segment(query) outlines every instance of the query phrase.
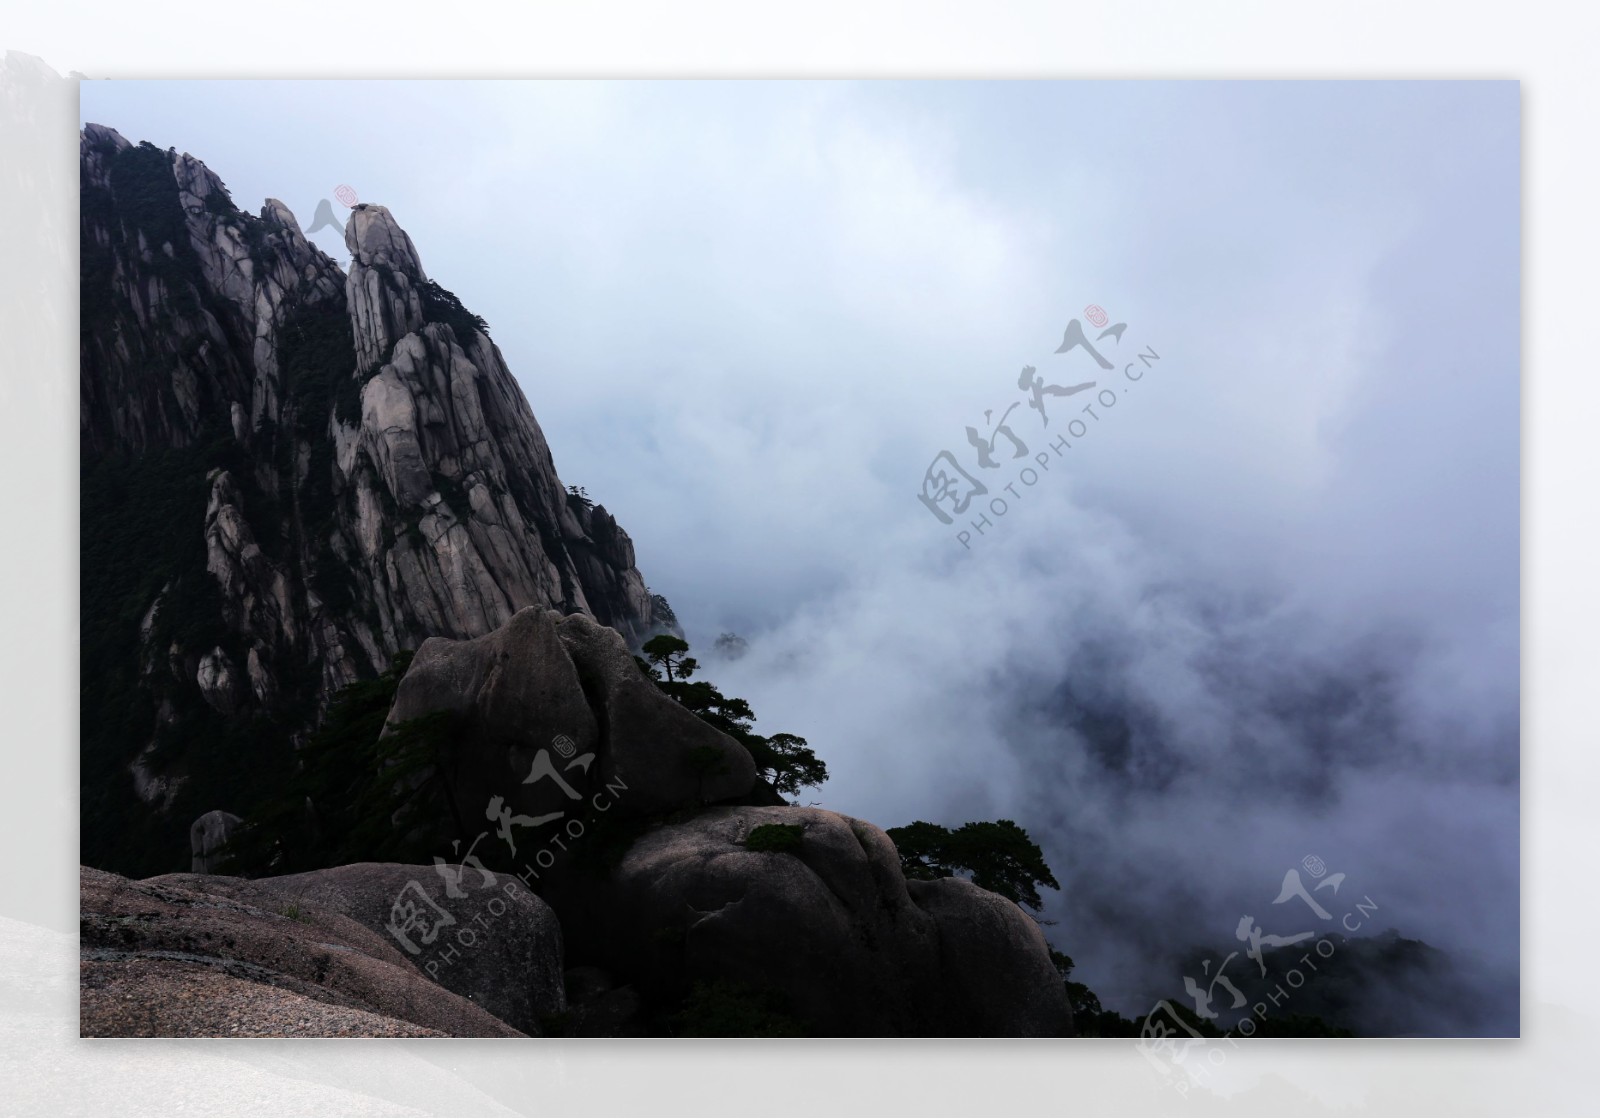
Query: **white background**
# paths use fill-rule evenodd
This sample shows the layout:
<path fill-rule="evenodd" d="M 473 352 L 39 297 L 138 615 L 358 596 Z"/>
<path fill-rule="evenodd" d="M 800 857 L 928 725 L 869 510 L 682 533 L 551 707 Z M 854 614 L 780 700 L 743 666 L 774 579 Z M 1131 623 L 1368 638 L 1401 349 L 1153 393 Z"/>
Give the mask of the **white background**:
<path fill-rule="evenodd" d="M 37 56 L 57 72 L 112 77 L 597 76 L 1327 77 L 1513 78 L 1524 83 L 1524 581 L 1523 1032 L 1522 1042 L 1257 1042 L 1233 1051 L 1206 1086 L 1180 1095 L 1145 1063 L 1131 1042 L 848 1043 L 530 1042 L 173 1043 L 81 1042 L 75 1038 L 76 618 L 76 89 L 64 80 L 54 96 L 5 107 L 59 118 L 64 141 L 40 172 L 4 156 L 0 284 L 0 438 L 10 507 L 0 581 L 8 773 L 0 829 L 7 860 L 0 910 L 0 982 L 24 996 L 0 1009 L 0 1109 L 23 1114 L 976 1114 L 1592 1113 L 1582 1082 L 1600 982 L 1584 953 L 1593 896 L 1589 693 L 1596 678 L 1592 347 L 1596 104 L 1592 57 L 1600 13 L 1574 4 L 1453 4 L 1280 4 L 962 5 L 954 3 L 754 5 L 277 5 L 234 14 L 217 5 L 61 6 L 7 14 L 3 47 Z"/>

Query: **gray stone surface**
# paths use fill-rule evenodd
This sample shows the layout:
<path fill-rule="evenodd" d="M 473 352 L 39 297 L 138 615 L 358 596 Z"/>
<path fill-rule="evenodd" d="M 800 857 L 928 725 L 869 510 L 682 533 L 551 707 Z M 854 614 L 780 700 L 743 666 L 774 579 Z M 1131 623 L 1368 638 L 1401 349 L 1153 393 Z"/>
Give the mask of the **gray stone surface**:
<path fill-rule="evenodd" d="M 239 816 L 220 810 L 211 810 L 196 819 L 190 827 L 191 859 L 191 871 L 197 874 L 213 873 L 220 869 L 224 857 L 220 849 L 234 834 L 241 821 Z"/>
<path fill-rule="evenodd" d="M 754 761 L 742 745 L 708 725 L 666 695 L 644 676 L 619 634 L 580 614 L 563 617 L 555 627 L 599 716 L 603 730 L 602 776 L 622 781 L 628 790 L 617 797 L 624 814 L 647 814 L 738 797 L 750 792 L 756 777 Z"/>
<path fill-rule="evenodd" d="M 685 823 L 658 827 L 634 843 L 609 881 L 584 899 L 561 903 L 572 907 L 569 944 L 586 937 L 585 954 L 662 1003 L 685 996 L 695 981 L 725 981 L 780 999 L 814 1033 L 830 1036 L 1053 1036 L 1071 1033 L 1070 1007 L 1042 936 L 1017 905 L 961 881 L 908 890 L 892 843 L 881 830 L 866 822 L 816 808 L 714 808 Z M 758 851 L 747 846 L 752 830 L 767 824 L 800 826 L 803 836 L 791 851 Z"/>
<path fill-rule="evenodd" d="M 80 872 L 80 1032 L 85 1036 L 518 1036 L 518 1032 L 468 1000 L 438 986 L 379 937 L 348 917 L 308 904 L 291 904 L 280 895 L 243 879 L 197 875 L 171 875 L 139 882 L 83 867 Z"/>
<path fill-rule="evenodd" d="M 345 227 L 345 242 L 355 261 L 367 266 L 382 265 L 407 274 L 417 279 L 426 279 L 416 248 L 409 237 L 394 219 L 387 207 L 370 203 L 357 203 L 352 209 Z"/>
<path fill-rule="evenodd" d="M 401 682 L 386 724 L 386 734 L 401 724 L 435 712 L 448 711 L 459 714 L 461 731 L 452 737 L 458 763 L 453 768 L 451 788 L 460 811 L 482 821 L 490 800 L 499 795 L 514 813 L 531 819 L 579 808 L 599 774 L 591 759 L 588 770 L 570 767 L 574 758 L 592 756 L 600 747 L 598 726 L 571 662 L 556 634 L 555 613 L 530 607 L 487 636 L 461 641 L 433 637 L 423 644 Z M 527 781 L 541 755 L 560 777 Z M 561 756 L 554 743 L 563 736 L 572 743 L 571 758 Z"/>
<path fill-rule="evenodd" d="M 221 595 L 216 622 L 238 642 L 129 651 L 166 725 L 218 711 L 232 718 L 276 714 L 306 698 L 301 680 L 314 665 L 319 700 L 389 664 L 433 635 L 467 639 L 489 633 L 530 605 L 587 612 L 635 642 L 662 627 L 626 534 L 603 509 L 570 501 L 529 403 L 492 339 L 456 315 L 427 321 L 424 272 L 416 246 L 386 207 L 365 202 L 347 214 L 348 274 L 306 238 L 289 207 L 268 198 L 255 216 L 235 207 L 220 177 L 188 153 L 131 150 L 115 130 L 91 123 L 81 132 L 82 242 L 89 269 L 80 370 L 80 437 L 85 454 L 122 460 L 232 440 L 228 466 L 208 474 L 209 497 L 184 531 L 205 542 L 207 569 Z M 349 357 L 317 350 L 318 368 L 281 368 L 289 345 L 348 323 Z M 183 778 L 181 760 L 166 773 L 124 770 L 111 779 L 133 783 L 153 814 L 162 812 Z M 169 203 L 182 235 L 153 244 L 148 215 Z M 113 171 L 137 153 L 146 169 L 132 185 Z M 148 621 L 158 616 L 157 597 L 137 607 Z M 169 666 L 184 688 L 166 687 Z M 150 744 L 128 743 L 129 758 Z"/>
<path fill-rule="evenodd" d="M 253 885 L 293 903 L 312 906 L 348 917 L 382 938 L 438 984 L 475 1003 L 500 1020 L 529 1034 L 543 1032 L 543 1022 L 565 1011 L 562 930 L 553 911 L 514 877 L 484 873 L 471 866 L 447 866 L 450 883 L 432 866 L 366 863 L 257 880 Z M 417 901 L 415 890 L 421 890 L 435 909 L 419 903 L 431 926 L 442 912 L 451 918 L 431 944 L 422 940 L 427 930 L 394 932 L 397 904 Z"/>
<path fill-rule="evenodd" d="M 1049 946 L 1038 924 L 1015 903 L 958 877 L 906 883 L 913 903 L 934 919 L 940 946 L 940 970 L 951 1005 L 949 1023 L 965 1025 L 965 1032 L 979 1036 L 1057 1036 L 1073 1032 L 1073 1022 L 1061 975 L 1049 957 Z"/>
<path fill-rule="evenodd" d="M 749 791 L 755 779 L 754 763 L 742 745 L 703 723 L 645 679 L 618 633 L 585 617 L 529 607 L 486 637 L 463 641 L 434 638 L 424 643 L 401 682 L 385 728 L 388 734 L 401 724 L 441 710 L 459 713 L 460 723 L 452 738 L 456 759 L 450 784 L 461 813 L 479 817 L 494 796 L 518 815 L 534 820 L 561 811 L 574 818 L 600 789 L 613 789 L 606 810 L 619 816 L 645 816 L 739 796 Z"/>

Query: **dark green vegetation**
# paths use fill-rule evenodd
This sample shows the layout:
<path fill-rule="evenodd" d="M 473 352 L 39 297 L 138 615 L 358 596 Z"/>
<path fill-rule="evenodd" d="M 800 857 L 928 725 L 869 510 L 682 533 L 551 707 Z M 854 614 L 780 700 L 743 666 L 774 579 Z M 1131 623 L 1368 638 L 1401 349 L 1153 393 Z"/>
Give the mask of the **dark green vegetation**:
<path fill-rule="evenodd" d="M 680 1010 L 668 1019 L 669 1032 L 677 1036 L 700 1037 L 805 1037 L 809 1033 L 780 994 L 753 989 L 746 985 L 719 980 L 711 983 L 697 982 Z"/>
<path fill-rule="evenodd" d="M 330 412 L 344 425 L 355 426 L 360 422 L 360 398 L 362 381 L 355 376 L 354 339 L 348 313 L 341 305 L 324 308 L 300 308 L 289 315 L 280 331 L 279 362 L 285 381 L 292 386 L 296 436 L 308 440 L 327 444 L 327 425 Z"/>
<path fill-rule="evenodd" d="M 661 595 L 652 593 L 650 597 L 654 617 L 663 625 L 672 626 L 677 625 L 677 618 L 666 598 Z"/>
<path fill-rule="evenodd" d="M 254 538 L 298 598 L 309 588 L 324 609 L 341 615 L 362 609 L 353 572 L 332 546 L 338 508 L 330 423 L 359 424 L 361 380 L 356 371 L 352 327 L 342 298 L 299 301 L 279 331 L 278 363 L 285 391 L 280 425 L 266 420 L 240 444 L 232 432 L 218 379 L 227 375 L 204 348 L 248 353 L 254 338 L 243 336 L 233 308 L 212 298 L 193 249 L 173 170 L 175 153 L 143 144 L 120 150 L 103 147 L 110 190 L 83 182 L 84 226 L 105 228 L 125 253 L 142 241 L 151 258 L 134 265 L 136 283 L 147 270 L 161 283 L 152 336 L 177 346 L 178 353 L 148 351 L 143 332 L 123 330 L 137 315 L 116 279 L 116 250 L 86 235 L 81 256 L 81 327 L 86 365 L 103 365 L 113 375 L 85 382 L 86 403 L 95 391 L 140 393 L 174 419 L 173 432 L 149 432 L 157 447 L 141 455 L 84 451 L 81 461 L 81 593 L 82 859 L 87 863 L 136 877 L 188 868 L 188 822 L 219 807 L 261 824 L 270 818 L 286 829 L 274 865 L 325 866 L 336 852 L 361 849 L 397 855 L 396 840 L 370 846 L 357 820 L 386 811 L 414 812 L 433 794 L 426 781 L 408 800 L 391 788 L 351 788 L 348 770 L 374 761 L 377 730 L 358 724 L 351 705 L 374 704 L 380 725 L 394 681 L 372 678 L 340 698 L 345 704 L 299 757 L 290 744 L 317 724 L 322 665 L 275 656 L 277 694 L 272 713 L 221 714 L 206 703 L 195 679 L 197 659 L 220 648 L 241 678 L 250 649 L 225 616 L 216 578 L 206 569 L 205 516 L 213 473 L 228 470 Z M 427 320 L 449 325 L 463 343 L 487 326 L 446 289 L 424 281 L 418 290 Z M 385 774 L 426 770 L 419 757 L 439 747 L 438 728 L 415 728 L 383 742 Z M 207 196 L 206 207 L 240 227 L 258 263 L 267 260 L 269 225 L 238 210 L 223 191 Z M 173 366 L 191 365 L 201 430 L 193 438 L 171 386 Z M 176 792 L 166 808 L 139 800 L 128 773 L 134 758 Z M 286 814 L 287 799 L 314 786 L 316 810 Z M 466 505 L 460 486 L 435 478 L 446 500 Z M 160 595 L 146 635 L 139 623 Z M 113 353 L 113 338 L 124 338 L 131 352 Z"/>
<path fill-rule="evenodd" d="M 417 285 L 425 321 L 441 323 L 450 326 L 460 346 L 464 349 L 469 345 L 475 332 L 481 332 L 487 337 L 489 333 L 488 325 L 483 318 L 470 312 L 454 294 L 432 280 L 422 280 Z"/>
<path fill-rule="evenodd" d="M 1071 975 L 1075 965 L 1071 957 L 1052 948 L 1049 954 L 1064 982 L 1072 1009 L 1075 1027 L 1081 1037 L 1117 1037 L 1138 1035 L 1137 1024 L 1113 1012 L 1104 1010 L 1098 997 L 1085 985 L 1072 980 Z"/>
<path fill-rule="evenodd" d="M 966 872 L 975 884 L 1038 912 L 1043 906 L 1037 887 L 1060 888 L 1037 845 L 1014 821 L 1003 820 L 988 822 L 970 822 L 955 830 L 921 821 L 887 830 L 901 857 L 902 869 L 908 878 L 928 879 L 953 876 Z"/>
<path fill-rule="evenodd" d="M 745 845 L 748 850 L 758 852 L 792 852 L 798 849 L 803 839 L 803 829 L 802 825 L 764 824 L 753 828 L 746 839 Z"/>
<path fill-rule="evenodd" d="M 349 577 L 325 543 L 333 514 L 331 442 L 325 432 L 330 410 L 351 412 L 353 342 L 342 302 L 290 319 L 279 347 L 293 429 L 281 432 L 268 422 L 241 445 L 227 421 L 228 409 L 202 350 L 210 339 L 189 332 L 208 315 L 229 349 L 249 348 L 228 306 L 210 304 L 178 196 L 172 154 L 144 143 L 118 152 L 106 147 L 110 191 L 84 182 L 81 202 L 86 224 L 111 230 L 113 242 L 151 246 L 147 268 L 161 283 L 163 298 L 152 305 L 159 336 L 173 340 L 177 352 L 148 352 L 140 334 L 117 329 L 134 314 L 114 279 L 114 251 L 85 236 L 81 256 L 81 323 L 85 359 L 123 370 L 126 384 L 85 382 L 86 404 L 94 391 L 150 393 L 173 420 L 183 414 L 171 388 L 174 364 L 193 367 L 199 430 L 176 426 L 174 442 L 140 454 L 83 450 L 80 460 L 80 591 L 81 861 L 135 877 L 188 868 L 188 822 L 214 807 L 247 816 L 290 779 L 296 762 L 288 743 L 315 719 L 321 665 L 278 660 L 274 713 L 223 714 L 206 704 L 194 676 L 199 658 L 219 648 L 242 678 L 250 648 L 226 620 L 217 580 L 206 568 L 205 516 L 214 472 L 229 471 L 258 545 L 275 565 L 309 581 L 331 605 L 350 602 Z M 141 754 L 143 768 L 176 791 L 164 812 L 139 800 L 128 766 Z M 241 225 L 254 252 L 263 252 L 267 226 L 214 192 L 207 207 Z M 301 441 L 311 449 L 310 471 L 302 487 L 294 486 L 295 446 Z M 107 349 L 115 336 L 131 347 L 120 357 Z M 257 474 L 261 462 L 273 464 L 277 478 Z"/>
<path fill-rule="evenodd" d="M 355 373 L 353 330 L 343 305 L 301 307 L 289 315 L 279 333 L 279 368 L 290 391 L 286 418 L 289 430 L 279 439 L 274 464 L 284 485 L 295 477 L 295 461 L 303 446 L 306 452 L 305 475 L 293 489 L 292 516 L 298 539 L 306 541 L 306 554 L 294 557 L 320 601 L 331 613 L 346 614 L 357 606 L 355 582 L 347 564 L 335 553 L 329 542 L 340 499 L 335 490 L 334 444 L 329 435 L 330 413 L 339 423 L 352 427 L 359 425 L 362 379 Z"/>
<path fill-rule="evenodd" d="M 229 317 L 223 307 L 208 305 L 201 293 L 205 286 L 196 284 L 198 263 L 192 246 L 173 171 L 176 154 L 145 142 L 117 151 L 109 147 L 100 149 L 107 160 L 109 192 L 84 179 L 81 183 L 80 208 L 85 220 L 115 233 L 119 225 L 129 232 L 123 243 L 136 246 L 141 235 L 150 251 L 150 261 L 140 264 L 162 282 L 163 298 L 150 308 L 160 326 L 176 316 L 193 317 L 204 309 L 213 311 L 226 329 Z M 129 311 L 128 305 L 113 283 L 114 257 L 111 249 L 85 237 L 80 245 L 80 336 L 87 342 L 101 342 L 110 336 L 116 310 Z M 259 253 L 267 232 L 263 221 L 236 208 L 225 191 L 207 196 L 207 209 L 241 224 L 254 256 Z"/>
<path fill-rule="evenodd" d="M 188 823 L 210 808 L 252 805 L 262 789 L 287 779 L 291 758 L 284 746 L 304 710 L 291 707 L 276 718 L 222 715 L 205 704 L 188 663 L 168 664 L 167 650 L 175 644 L 198 655 L 219 647 L 240 667 L 249 652 L 223 622 L 220 591 L 206 567 L 206 546 L 201 532 L 209 491 L 208 470 L 233 464 L 239 449 L 230 436 L 217 436 L 189 447 L 132 458 L 86 456 L 81 463 L 80 611 L 81 861 L 138 877 L 187 867 Z M 152 773 L 184 776 L 168 814 L 155 815 L 135 795 L 127 771 L 136 754 L 147 745 L 146 766 Z M 141 618 L 160 594 L 147 640 L 140 633 Z M 154 669 L 141 681 L 141 659 L 148 656 Z M 312 681 L 288 681 L 303 688 Z"/>
<path fill-rule="evenodd" d="M 431 716 L 406 724 L 387 737 L 379 737 L 410 656 L 402 653 L 391 670 L 374 679 L 349 685 L 336 695 L 322 724 L 297 754 L 298 769 L 247 812 L 242 834 L 232 843 L 233 873 L 288 873 L 361 861 L 428 862 L 483 833 L 476 808 L 457 804 L 445 776 L 453 769 L 454 743 L 472 730 L 457 717 Z M 766 740 L 749 729 L 754 717 L 746 701 L 724 697 L 709 684 L 682 678 L 696 666 L 680 639 L 658 637 L 645 645 L 654 659 L 640 661 L 649 676 L 702 719 L 782 764 L 769 770 L 778 789 L 797 790 L 805 777 L 826 780 L 826 769 L 795 735 L 776 735 Z M 575 868 L 604 878 L 637 838 L 653 827 L 682 821 L 695 813 L 685 810 L 647 819 L 629 819 L 589 810 L 583 819 L 585 842 L 574 849 Z M 793 850 L 802 835 L 798 825 L 767 825 L 751 833 L 752 850 Z M 519 865 L 493 834 L 474 851 L 487 865 L 506 869 Z M 719 752 L 707 749 L 689 764 L 715 765 Z"/>
<path fill-rule="evenodd" d="M 806 740 L 789 733 L 762 736 L 754 732 L 755 714 L 746 700 L 726 696 L 708 681 L 691 679 L 699 667 L 697 659 L 688 656 L 689 645 L 680 638 L 663 633 L 644 643 L 640 667 L 664 692 L 712 726 L 744 745 L 755 761 L 759 777 L 781 796 L 796 797 L 803 788 L 819 786 L 828 779 L 826 766 L 808 746 Z"/>
<path fill-rule="evenodd" d="M 189 285 L 193 276 L 194 256 L 172 169 L 174 156 L 146 142 L 116 152 L 106 149 L 111 194 L 83 182 L 80 201 L 84 215 L 114 230 L 119 222 L 143 237 L 152 251 L 148 267 L 163 281 L 174 312 L 188 315 L 200 310 L 200 302 Z M 112 251 L 85 238 L 80 256 L 81 287 L 85 311 L 105 311 L 112 295 Z M 85 314 L 80 328 L 86 333 L 102 321 L 98 316 Z M 171 245 L 171 257 L 162 248 Z"/>
<path fill-rule="evenodd" d="M 467 834 L 465 823 L 458 817 L 446 776 L 452 769 L 454 745 L 463 732 L 456 715 L 445 711 L 400 725 L 387 737 L 381 732 L 412 654 L 401 653 L 390 670 L 372 680 L 357 682 L 340 691 L 319 728 L 298 752 L 299 769 L 249 815 L 231 845 L 230 873 L 282 874 L 365 861 L 430 863 L 433 855 L 451 851 L 450 842 Z"/>

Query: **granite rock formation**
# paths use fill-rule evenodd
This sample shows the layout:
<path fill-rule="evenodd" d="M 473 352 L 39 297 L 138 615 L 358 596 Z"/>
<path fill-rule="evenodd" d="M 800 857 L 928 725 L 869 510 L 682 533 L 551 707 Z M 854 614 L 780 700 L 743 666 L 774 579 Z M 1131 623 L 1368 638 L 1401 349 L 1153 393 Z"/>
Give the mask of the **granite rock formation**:
<path fill-rule="evenodd" d="M 437 712 L 457 713 L 450 791 L 458 814 L 478 818 L 493 799 L 517 817 L 534 820 L 580 806 L 600 790 L 611 789 L 606 811 L 615 817 L 641 817 L 738 798 L 751 791 L 757 774 L 750 754 L 737 742 L 693 716 L 644 677 L 619 634 L 585 616 L 530 607 L 487 636 L 463 641 L 434 637 L 423 644 L 401 682 L 387 721 L 387 731 Z"/>
<path fill-rule="evenodd" d="M 873 824 L 829 811 L 796 807 L 713 808 L 685 822 L 661 825 L 636 841 L 605 884 L 556 905 L 567 918 L 573 948 L 659 1002 L 670 1003 L 691 993 L 695 984 L 722 984 L 777 999 L 806 1031 L 818 1036 L 1067 1036 L 1073 1032 L 1070 1004 L 1039 926 L 1015 903 L 957 878 L 907 882 L 890 838 Z M 792 846 L 775 850 L 750 840 L 762 827 L 798 829 Z"/>
<path fill-rule="evenodd" d="M 176 834 L 199 813 L 219 806 L 245 812 L 238 772 L 289 767 L 288 743 L 313 725 L 331 693 L 371 676 L 430 637 L 479 638 L 531 605 L 587 616 L 634 644 L 677 623 L 636 569 L 632 542 L 611 515 L 563 486 L 538 421 L 483 323 L 425 272 L 417 248 L 386 207 L 363 203 L 350 212 L 344 235 L 352 258 L 348 274 L 304 236 L 288 206 L 269 198 L 256 215 L 237 209 L 220 178 L 193 156 L 129 142 L 111 128 L 89 123 L 80 134 L 82 283 L 80 403 L 84 616 L 86 850 L 99 864 L 160 869 L 130 833 Z"/>
<path fill-rule="evenodd" d="M 338 912 L 285 900 L 280 893 L 241 879 L 186 875 L 139 882 L 83 867 L 80 873 L 80 1031 L 83 1036 L 202 1037 L 279 1036 L 422 1036 L 507 1037 L 522 1034 L 469 1000 L 439 986 L 382 937 Z"/>

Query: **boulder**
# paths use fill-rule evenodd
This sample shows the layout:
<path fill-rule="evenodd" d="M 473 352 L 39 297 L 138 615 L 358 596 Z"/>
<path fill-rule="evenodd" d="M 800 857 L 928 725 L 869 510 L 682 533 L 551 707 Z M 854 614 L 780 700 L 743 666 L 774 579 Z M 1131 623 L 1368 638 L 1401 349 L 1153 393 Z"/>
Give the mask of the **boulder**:
<path fill-rule="evenodd" d="M 1049 955 L 1050 949 L 1038 924 L 1016 903 L 957 877 L 906 883 L 913 903 L 935 920 L 940 948 L 940 969 L 951 1004 L 951 1027 L 961 1026 L 959 1033 L 977 1036 L 1060 1036 L 1074 1032 L 1070 1009 L 1061 975 Z"/>
<path fill-rule="evenodd" d="M 584 802 L 605 789 L 605 811 L 636 818 L 743 796 L 755 785 L 755 764 L 743 746 L 695 717 L 645 679 L 619 633 L 585 617 L 530 606 L 491 634 L 470 640 L 432 638 L 422 644 L 400 685 L 384 731 L 392 735 L 405 723 L 440 712 L 453 712 L 451 794 L 462 820 L 493 821 L 506 817 L 561 826 L 583 814 Z M 513 843 L 524 842 L 513 827 Z"/>
<path fill-rule="evenodd" d="M 556 634 L 554 613 L 532 606 L 515 614 L 507 623 L 483 637 L 458 641 L 432 637 L 421 645 L 398 689 L 383 732 L 392 735 L 402 723 L 444 711 L 458 715 L 453 741 L 456 762 L 452 775 L 452 795 L 463 820 L 494 820 L 487 807 L 496 797 L 514 815 L 534 819 L 575 808 L 597 776 L 592 760 L 601 746 L 598 727 L 571 660 Z"/>
<path fill-rule="evenodd" d="M 254 881 L 253 886 L 293 903 L 344 915 L 379 936 L 439 984 L 484 1008 L 497 1018 L 527 1033 L 543 1032 L 543 1023 L 565 1011 L 562 932 L 554 912 L 515 878 L 465 864 L 445 867 L 365 863 Z M 413 912 L 425 922 L 414 929 L 405 929 L 407 914 Z M 438 934 L 424 940 L 437 924 Z"/>
<path fill-rule="evenodd" d="M 220 810 L 212 810 L 202 815 L 193 822 L 190 829 L 191 851 L 191 871 L 196 874 L 211 874 L 220 869 L 223 859 L 221 848 L 233 835 L 242 821 L 239 816 Z"/>
<path fill-rule="evenodd" d="M 220 714 L 231 715 L 235 713 L 239 700 L 237 675 L 232 660 L 223 649 L 216 647 L 200 659 L 196 675 L 196 682 L 206 702 Z"/>
<path fill-rule="evenodd" d="M 562 898 L 556 906 L 568 923 L 568 949 L 633 984 L 656 1005 L 674 1005 L 706 985 L 746 994 L 764 1007 L 782 1007 L 805 1031 L 826 1036 L 1058 1036 L 1072 1033 L 1070 1006 L 1042 935 L 1016 904 L 964 882 L 928 883 L 909 889 L 893 844 L 882 830 L 861 820 L 823 810 L 792 807 L 731 807 L 710 809 L 686 822 L 654 828 L 633 844 L 609 880 L 584 897 Z"/>
<path fill-rule="evenodd" d="M 618 797 L 624 815 L 644 815 L 736 798 L 749 793 L 756 782 L 755 764 L 748 751 L 733 739 L 711 727 L 669 697 L 644 676 L 619 633 L 580 613 L 562 617 L 555 627 L 600 722 L 603 734 L 602 775 L 625 785 L 627 791 Z"/>
<path fill-rule="evenodd" d="M 219 876 L 171 875 L 139 882 L 89 868 L 80 868 L 80 1032 L 84 1036 L 521 1036 L 519 1032 L 468 1000 L 434 984 L 401 953 L 349 917 L 312 905 L 295 903 L 250 881 Z"/>
<path fill-rule="evenodd" d="M 354 260 L 368 266 L 383 266 L 426 280 L 415 245 L 385 206 L 368 203 L 359 203 L 353 207 L 344 231 L 346 245 Z"/>

